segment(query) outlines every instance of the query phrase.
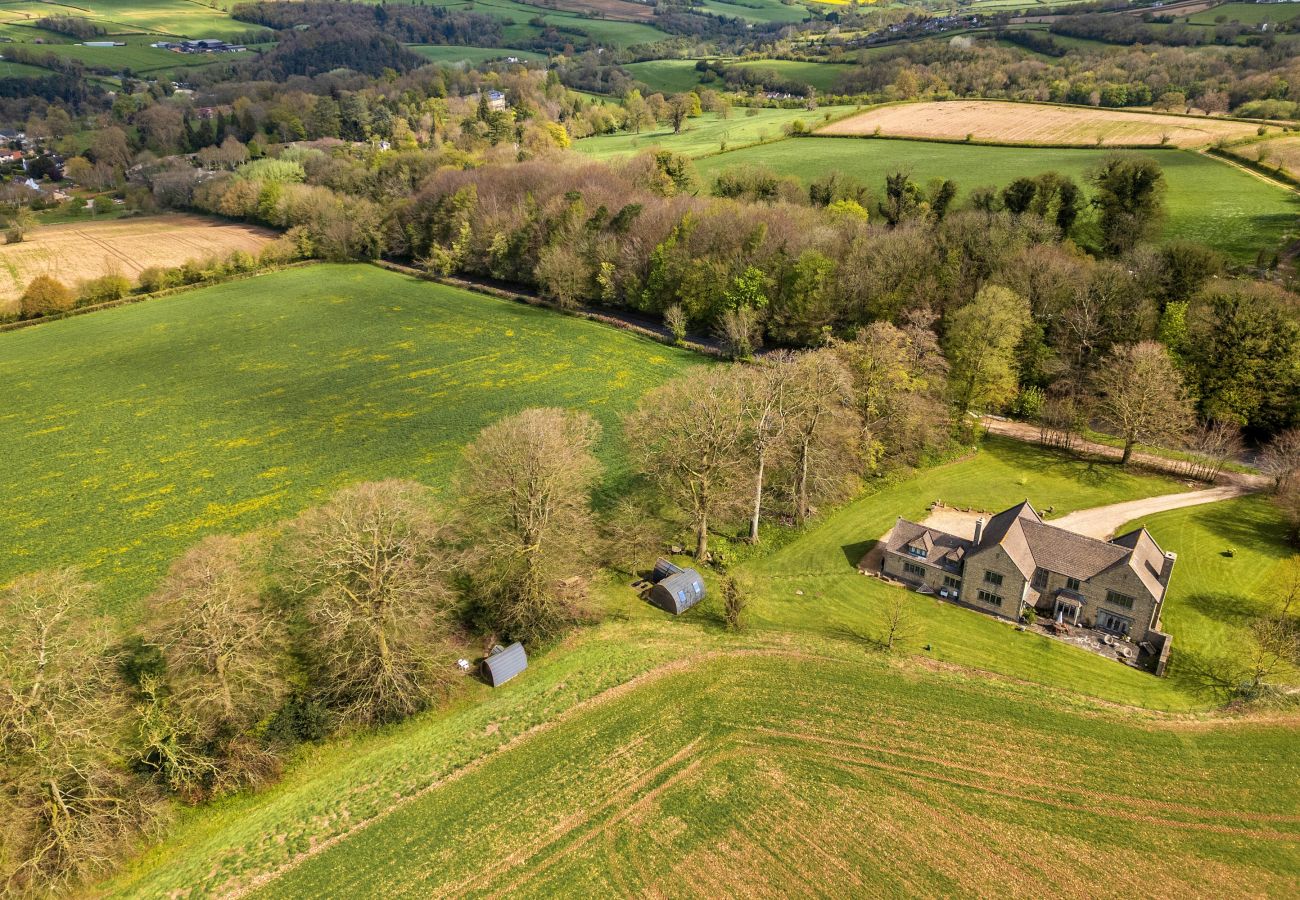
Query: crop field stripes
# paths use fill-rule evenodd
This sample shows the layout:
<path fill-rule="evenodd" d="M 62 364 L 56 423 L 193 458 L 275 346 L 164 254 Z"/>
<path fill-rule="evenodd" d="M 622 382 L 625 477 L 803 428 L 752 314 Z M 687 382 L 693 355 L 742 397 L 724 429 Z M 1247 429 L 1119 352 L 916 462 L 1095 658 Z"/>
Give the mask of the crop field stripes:
<path fill-rule="evenodd" d="M 394 798 L 394 802 L 377 815 L 353 823 L 327 838 L 312 841 L 309 849 L 294 856 L 284 864 L 220 893 L 225 900 L 237 900 L 268 888 L 277 880 L 309 860 L 324 853 L 382 821 L 394 813 L 418 800 L 467 776 L 511 750 L 564 724 L 576 717 L 622 698 L 640 688 L 722 657 L 779 656 L 808 660 L 820 658 L 794 650 L 752 648 L 727 651 L 711 651 L 688 658 L 678 659 L 636 676 L 566 710 L 555 718 L 526 730 L 489 753 L 407 795 Z M 638 744 L 625 745 L 618 756 L 626 756 Z"/>
<path fill-rule="evenodd" d="M 801 756 L 821 758 L 837 764 L 875 769 L 912 780 L 932 781 L 960 788 L 976 790 L 1012 800 L 1169 827 L 1240 835 L 1255 839 L 1300 843 L 1300 816 L 1243 812 L 1165 802 L 1071 786 L 1058 780 L 1035 778 L 968 765 L 902 748 L 825 736 L 807 735 L 736 724 L 736 731 L 750 731 L 791 744 Z M 1290 830 L 1254 827 L 1248 823 L 1298 826 Z M 1129 807 L 1159 809 L 1164 815 L 1145 815 Z M 757 750 L 772 746 L 756 741 L 743 742 Z M 850 755 L 827 748 L 862 751 L 865 755 Z M 902 758 L 913 765 L 888 761 L 888 757 Z M 1232 825 L 1200 820 L 1236 820 Z"/>

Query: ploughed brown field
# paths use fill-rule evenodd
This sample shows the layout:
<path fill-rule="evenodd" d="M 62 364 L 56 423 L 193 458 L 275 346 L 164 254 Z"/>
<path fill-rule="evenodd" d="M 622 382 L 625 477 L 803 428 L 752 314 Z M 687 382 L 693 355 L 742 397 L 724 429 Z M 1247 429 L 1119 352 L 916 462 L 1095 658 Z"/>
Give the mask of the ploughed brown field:
<path fill-rule="evenodd" d="M 1096 146 L 1167 143 L 1179 147 L 1199 147 L 1223 138 L 1241 138 L 1256 133 L 1256 124 L 1209 117 L 1189 117 L 1153 113 L 991 101 L 944 101 L 882 107 L 831 123 L 817 131 L 822 134 L 852 136 L 871 135 L 958 140 L 967 139 L 1008 143 Z"/>
<path fill-rule="evenodd" d="M 224 256 L 238 249 L 254 253 L 275 237 L 275 233 L 261 228 L 188 215 L 169 215 L 152 217 L 54 225 L 38 228 L 21 243 L 0 245 L 0 312 L 13 310 L 30 279 L 45 273 L 74 288 L 77 282 L 115 271 L 133 280 L 142 269 L 152 266 L 174 266 L 213 255 Z"/>

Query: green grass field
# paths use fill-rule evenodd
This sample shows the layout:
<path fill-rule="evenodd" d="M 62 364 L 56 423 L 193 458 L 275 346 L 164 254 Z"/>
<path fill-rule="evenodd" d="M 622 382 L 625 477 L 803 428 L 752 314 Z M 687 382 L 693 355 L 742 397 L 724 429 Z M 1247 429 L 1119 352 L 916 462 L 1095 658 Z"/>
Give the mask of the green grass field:
<path fill-rule="evenodd" d="M 742 2 L 727 2 L 727 0 L 702 0 L 699 8 L 715 15 L 734 18 L 740 18 L 750 22 L 767 23 L 775 22 L 786 23 L 802 22 L 810 17 L 807 8 L 801 3 L 784 4 L 776 0 L 742 0 Z"/>
<path fill-rule="evenodd" d="M 692 364 L 692 356 L 610 328 L 360 265 L 300 268 L 0 335 L 0 374 L 9 398 L 0 412 L 0 452 L 8 461 L 0 478 L 0 583 L 20 573 L 57 565 L 79 564 L 108 590 L 104 605 L 130 620 L 138 600 L 182 551 L 208 533 L 246 531 L 293 514 L 349 482 L 390 477 L 414 478 L 440 488 L 457 460 L 460 448 L 486 424 L 526 406 L 559 405 L 590 410 L 607 426 L 603 455 L 615 466 L 613 427 L 644 391 Z"/>
<path fill-rule="evenodd" d="M 673 134 L 671 127 L 662 126 L 652 132 L 599 135 L 574 142 L 573 149 L 597 159 L 606 159 L 661 148 L 694 157 L 720 152 L 724 141 L 728 147 L 739 147 L 782 138 L 784 126 L 799 119 L 811 126 L 821 124 L 847 112 L 847 108 L 827 107 L 815 110 L 757 109 L 732 108 L 727 119 L 721 119 L 713 112 L 688 120 L 681 134 Z M 757 147 L 751 151 L 761 154 L 765 147 Z"/>
<path fill-rule="evenodd" d="M 461 0 L 449 0 L 431 4 L 453 9 L 466 9 L 511 22 L 503 29 L 506 44 L 518 43 L 540 34 L 540 29 L 527 23 L 540 15 L 547 24 L 564 30 L 575 29 L 588 35 L 594 40 L 614 47 L 623 47 L 644 43 L 652 43 L 665 39 L 668 35 L 648 24 L 586 17 L 574 12 L 551 10 L 510 0 L 473 0 L 472 4 Z"/>
<path fill-rule="evenodd" d="M 1238 22 L 1243 24 L 1280 23 L 1291 22 L 1300 16 L 1300 7 L 1293 3 L 1247 3 L 1229 2 L 1183 18 L 1188 24 L 1215 26 L 1222 16 L 1226 22 Z"/>
<path fill-rule="evenodd" d="M 1200 671 L 1215 661 L 1225 659 L 1242 661 L 1253 642 L 1248 629 L 1253 619 L 1275 611 L 1291 577 L 1300 573 L 1300 559 L 1287 544 L 1285 522 L 1268 498 L 1255 497 L 1166 512 L 1126 526 L 1121 531 L 1144 524 L 1160 544 L 1180 553 L 1163 616 L 1166 630 L 1175 635 L 1175 649 L 1169 674 L 1171 679 L 1195 690 Z M 1298 681 L 1297 673 L 1289 672 L 1282 680 Z M 1224 555 L 1231 548 L 1233 556 Z"/>
<path fill-rule="evenodd" d="M 508 57 L 515 57 L 524 61 L 545 60 L 545 54 L 540 54 L 508 48 L 488 48 L 442 45 L 407 45 L 409 49 L 433 63 L 451 65 L 463 63 L 472 66 L 489 61 L 503 61 Z"/>
<path fill-rule="evenodd" d="M 189 815 L 170 840 L 95 893 L 107 896 L 223 895 L 256 886 L 256 897 L 334 897 L 364 883 L 372 896 L 745 895 L 1093 895 L 1099 882 L 1118 893 L 1155 883 L 1192 894 L 1221 894 L 1247 882 L 1258 894 L 1284 896 L 1300 874 L 1300 777 L 1292 721 L 1191 721 L 1134 713 L 971 673 L 889 660 L 846 641 L 731 637 L 696 622 L 658 620 L 652 624 L 612 622 L 584 634 L 501 690 L 473 687 L 472 700 L 385 731 L 306 750 L 281 784 L 257 797 L 240 796 Z"/>
<path fill-rule="evenodd" d="M 870 640 L 883 628 L 889 599 L 904 590 L 858 574 L 855 566 L 873 543 L 887 533 L 898 516 L 923 521 L 928 505 L 937 499 L 958 506 L 1000 511 L 1027 497 L 1039 510 L 1053 509 L 1052 516 L 1136 498 L 1187 489 L 1181 483 L 1159 476 L 1128 473 L 1111 463 L 1079 461 L 1046 449 L 991 437 L 973 457 L 879 488 L 827 517 L 825 521 L 776 552 L 740 566 L 738 574 L 752 594 L 754 623 L 773 630 L 855 635 Z M 1185 688 L 1035 634 L 1014 631 L 1010 624 L 921 594 L 904 593 L 917 630 L 907 649 L 936 660 L 1031 680 L 1117 702 L 1163 709 L 1183 709 L 1206 705 L 1207 699 Z"/>
<path fill-rule="evenodd" d="M 920 183 L 939 176 L 956 180 L 963 194 L 982 185 L 1004 185 L 1016 177 L 1054 170 L 1081 180 L 1104 156 L 1098 150 L 968 146 L 914 141 L 807 137 L 713 156 L 699 161 L 700 174 L 706 178 L 732 165 L 760 165 L 807 181 L 834 170 L 853 176 L 880 190 L 888 171 L 908 169 Z M 1260 248 L 1272 251 L 1300 232 L 1300 196 L 1203 155 L 1185 151 L 1154 151 L 1150 154 L 1161 163 L 1168 183 L 1166 237 L 1190 239 L 1214 246 L 1239 260 L 1253 261 Z"/>
<path fill-rule="evenodd" d="M 701 73 L 695 68 L 697 61 L 692 59 L 662 59 L 631 63 L 623 66 L 633 77 L 645 85 L 652 92 L 661 92 L 667 94 L 680 93 L 710 86 L 702 84 L 700 77 Z M 716 80 L 712 86 L 716 89 L 726 87 Z"/>
<path fill-rule="evenodd" d="M 841 75 L 851 70 L 850 65 L 775 59 L 745 60 L 734 64 L 737 68 L 757 69 L 775 72 L 783 78 L 799 83 L 810 85 L 822 93 L 830 92 Z"/>
<path fill-rule="evenodd" d="M 79 0 L 74 4 L 40 0 L 20 0 L 0 4 L 0 23 L 15 25 L 29 24 L 43 17 L 54 15 L 67 15 L 87 18 L 103 26 L 112 35 L 139 33 L 197 38 L 208 37 L 221 38 L 249 31 L 253 26 L 233 20 L 228 12 L 236 3 L 226 0 L 205 3 L 198 0 Z"/>

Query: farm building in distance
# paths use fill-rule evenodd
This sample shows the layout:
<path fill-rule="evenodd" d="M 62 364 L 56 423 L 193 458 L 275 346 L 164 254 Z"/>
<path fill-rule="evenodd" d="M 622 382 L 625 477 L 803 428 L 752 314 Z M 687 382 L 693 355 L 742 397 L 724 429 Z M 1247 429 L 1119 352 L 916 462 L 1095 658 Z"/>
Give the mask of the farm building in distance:
<path fill-rule="evenodd" d="M 497 687 L 514 677 L 526 669 L 527 665 L 527 657 L 524 649 L 518 641 L 489 655 L 483 660 L 482 668 L 484 677 L 492 687 Z"/>
<path fill-rule="evenodd" d="M 652 577 L 653 585 L 648 594 L 649 601 L 657 607 L 674 614 L 679 615 L 697 604 L 705 595 L 704 583 L 701 575 L 694 569 L 684 569 L 664 559 L 660 559 L 656 563 Z"/>
<path fill-rule="evenodd" d="M 184 53 L 236 53 L 245 51 L 247 47 L 240 45 L 231 45 L 220 39 L 199 39 L 197 40 L 184 40 L 177 42 L 156 42 L 150 45 L 155 48 Z"/>
<path fill-rule="evenodd" d="M 971 540 L 900 518 L 885 540 L 880 571 L 923 592 L 938 595 L 990 614 L 1018 620 L 1027 607 L 1064 625 L 1081 626 L 1135 642 L 1155 661 L 1156 674 L 1162 674 L 1172 639 L 1160 631 L 1162 606 L 1177 555 L 1162 550 L 1143 527 L 1105 542 L 1046 524 L 1027 501 L 991 517 L 986 527 L 980 518 Z"/>

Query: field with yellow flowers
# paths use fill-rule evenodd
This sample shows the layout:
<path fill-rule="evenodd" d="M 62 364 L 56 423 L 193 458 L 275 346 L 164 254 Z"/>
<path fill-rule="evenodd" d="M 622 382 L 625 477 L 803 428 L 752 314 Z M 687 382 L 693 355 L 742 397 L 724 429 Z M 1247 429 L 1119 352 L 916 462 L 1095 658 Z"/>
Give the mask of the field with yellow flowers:
<path fill-rule="evenodd" d="M 0 380 L 7 398 L 0 413 L 0 584 L 23 572 L 76 564 L 104 588 L 104 608 L 127 616 L 173 559 L 208 533 L 241 533 L 294 514 L 343 485 L 372 478 L 412 478 L 442 489 L 463 445 L 486 424 L 525 407 L 555 405 L 589 410 L 606 428 L 602 456 L 617 469 L 614 434 L 620 416 L 649 388 L 685 369 L 696 357 L 611 328 L 361 265 L 323 265 L 291 270 L 0 335 Z"/>

